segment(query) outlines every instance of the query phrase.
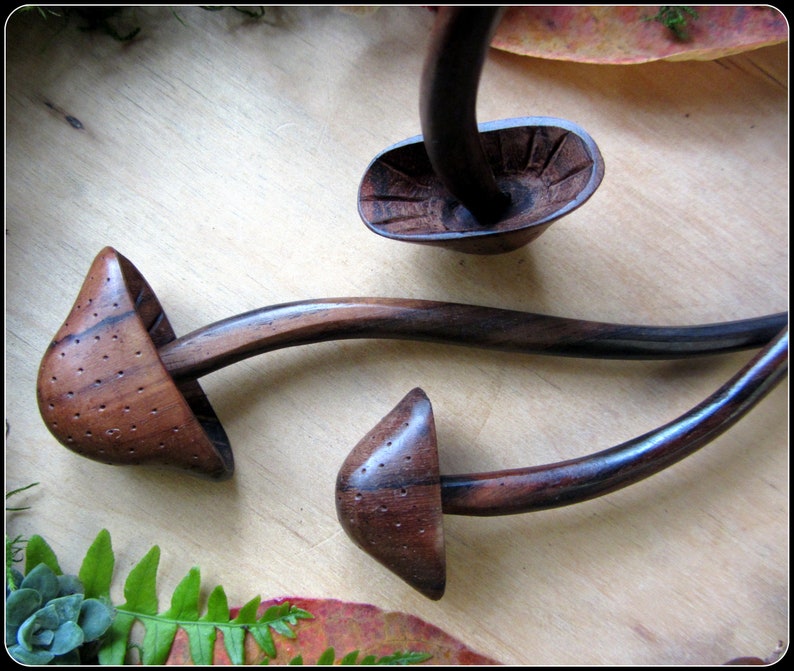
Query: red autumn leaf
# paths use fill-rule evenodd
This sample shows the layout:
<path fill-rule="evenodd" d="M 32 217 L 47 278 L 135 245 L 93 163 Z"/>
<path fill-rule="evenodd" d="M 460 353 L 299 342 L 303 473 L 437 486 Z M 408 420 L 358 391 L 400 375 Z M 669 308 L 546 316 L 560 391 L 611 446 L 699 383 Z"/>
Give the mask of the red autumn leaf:
<path fill-rule="evenodd" d="M 300 654 L 305 664 L 314 664 L 329 647 L 334 648 L 337 662 L 348 653 L 360 650 L 359 662 L 369 654 L 378 658 L 400 652 L 418 652 L 433 655 L 424 663 L 432 665 L 495 665 L 500 663 L 474 651 L 436 626 L 406 613 L 384 611 L 372 605 L 346 602 L 332 599 L 282 598 L 263 602 L 259 609 L 260 616 L 267 608 L 285 603 L 307 611 L 315 617 L 310 620 L 299 620 L 293 629 L 296 635 L 293 640 L 274 633 L 277 657 L 267 660 L 269 664 L 286 665 Z M 166 663 L 170 665 L 191 665 L 187 633 L 181 628 L 177 633 Z M 266 656 L 251 637 L 246 635 L 246 664 L 260 664 Z M 220 631 L 215 644 L 214 665 L 230 665 L 231 661 L 223 645 L 222 635 Z M 238 609 L 232 608 L 230 616 L 235 617 Z"/>
<path fill-rule="evenodd" d="M 651 6 L 528 6 L 508 8 L 491 43 L 491 47 L 523 55 L 552 59 L 605 64 L 629 64 L 660 60 L 709 60 L 785 41 L 788 37 L 788 24 L 781 11 L 769 6 L 695 6 L 696 17 L 689 14 L 680 6 L 676 8 L 681 14 L 686 37 L 682 39 L 660 21 L 654 19 L 661 7 Z"/>

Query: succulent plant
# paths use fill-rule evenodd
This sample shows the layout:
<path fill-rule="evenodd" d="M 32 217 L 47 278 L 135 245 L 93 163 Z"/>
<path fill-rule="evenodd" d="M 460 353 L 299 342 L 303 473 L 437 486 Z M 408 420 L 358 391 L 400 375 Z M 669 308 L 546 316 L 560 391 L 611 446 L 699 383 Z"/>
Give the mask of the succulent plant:
<path fill-rule="evenodd" d="M 114 609 L 96 598 L 85 598 L 83 586 L 78 577 L 70 575 L 58 575 L 46 564 L 40 563 L 24 576 L 14 569 L 16 589 L 6 588 L 6 644 L 9 654 L 18 662 L 31 665 L 54 664 L 78 664 L 86 661 L 87 644 L 98 641 L 111 625 L 115 614 Z"/>

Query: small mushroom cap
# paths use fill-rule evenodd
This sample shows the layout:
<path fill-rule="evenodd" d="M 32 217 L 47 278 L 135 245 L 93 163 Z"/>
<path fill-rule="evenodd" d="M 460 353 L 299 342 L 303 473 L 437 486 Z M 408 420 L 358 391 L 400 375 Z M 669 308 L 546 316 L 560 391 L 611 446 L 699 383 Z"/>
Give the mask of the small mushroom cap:
<path fill-rule="evenodd" d="M 155 293 L 131 262 L 113 249 L 106 246 L 94 260 L 71 312 L 51 343 L 40 365 L 37 387 L 39 409 L 46 426 L 63 445 L 84 457 L 114 465 L 142 464 L 186 470 L 197 475 L 218 480 L 229 478 L 234 470 L 231 447 L 221 424 L 198 382 L 194 380 L 175 382 L 160 359 L 156 350 L 176 337 Z"/>
<path fill-rule="evenodd" d="M 533 241 L 556 220 L 584 204 L 600 185 L 604 175 L 604 162 L 596 143 L 583 128 L 567 120 L 548 117 L 527 117 L 483 123 L 478 126 L 484 151 L 500 190 L 510 195 L 512 203 L 499 221 L 492 225 L 484 226 L 448 191 L 432 168 L 422 136 L 415 136 L 387 148 L 373 159 L 361 180 L 358 197 L 359 214 L 368 229 L 386 238 L 426 245 L 440 246 L 464 253 L 495 254 L 512 251 Z"/>
<path fill-rule="evenodd" d="M 436 600 L 442 598 L 445 588 L 446 574 L 440 478 L 435 426 L 431 404 L 425 393 L 419 388 L 413 390 L 356 445 L 337 474 L 336 501 L 338 519 L 348 535 L 359 547 L 427 597 Z"/>

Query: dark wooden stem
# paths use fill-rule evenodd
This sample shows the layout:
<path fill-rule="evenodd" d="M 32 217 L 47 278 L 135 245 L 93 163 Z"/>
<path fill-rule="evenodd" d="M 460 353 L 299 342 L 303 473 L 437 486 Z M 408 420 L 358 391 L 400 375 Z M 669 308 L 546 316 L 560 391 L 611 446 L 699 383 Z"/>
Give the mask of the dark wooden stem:
<path fill-rule="evenodd" d="M 577 503 L 617 490 L 660 471 L 691 454 L 732 426 L 773 388 L 786 375 L 788 355 L 788 332 L 787 328 L 729 381 L 699 405 L 670 423 L 620 445 L 585 457 L 542 466 L 467 475 L 441 476 L 442 513 L 477 516 L 490 516 L 530 512 Z"/>
<path fill-rule="evenodd" d="M 457 198 L 482 225 L 489 225 L 497 222 L 509 205 L 511 199 L 499 187 L 482 145 L 476 122 L 476 101 L 480 75 L 493 34 L 505 9 L 492 7 L 439 7 L 422 76 L 420 99 L 420 114 L 423 138 L 428 157 L 435 173 L 451 194 Z"/>
<path fill-rule="evenodd" d="M 252 356 L 286 347 L 343 339 L 397 339 L 452 344 L 510 352 L 591 358 L 634 359 L 670 359 L 734 351 L 764 346 L 787 324 L 788 314 L 784 312 L 757 318 L 708 325 L 673 327 L 623 325 L 573 319 L 487 307 L 424 300 L 377 298 L 340 298 L 294 302 L 258 309 L 211 324 L 159 347 L 158 354 L 167 369 L 176 380 L 197 378 Z"/>

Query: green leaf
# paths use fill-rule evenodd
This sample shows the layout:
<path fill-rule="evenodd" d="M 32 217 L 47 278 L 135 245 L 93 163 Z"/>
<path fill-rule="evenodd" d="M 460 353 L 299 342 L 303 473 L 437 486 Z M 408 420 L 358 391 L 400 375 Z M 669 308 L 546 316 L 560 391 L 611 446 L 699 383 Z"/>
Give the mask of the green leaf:
<path fill-rule="evenodd" d="M 377 660 L 376 664 L 381 665 L 399 665 L 418 664 L 431 658 L 433 654 L 420 652 L 408 651 L 406 652 L 398 651 L 391 655 L 385 656 Z"/>
<path fill-rule="evenodd" d="M 25 620 L 19 627 L 16 634 L 16 642 L 28 651 L 33 651 L 34 647 L 33 637 L 41 629 L 50 629 L 54 631 L 59 625 L 58 616 L 54 609 L 45 607 L 37 611 Z"/>
<path fill-rule="evenodd" d="M 98 658 L 101 665 L 114 666 L 120 666 L 124 664 L 127 652 L 128 642 L 132 627 L 135 621 L 135 616 L 117 609 L 115 617 L 103 640 L 98 652 Z"/>
<path fill-rule="evenodd" d="M 120 609 L 147 615 L 157 615 L 158 601 L 156 590 L 156 576 L 159 563 L 160 551 L 159 546 L 153 546 L 140 562 L 133 567 L 125 583 L 124 589 L 125 603 Z"/>
<path fill-rule="evenodd" d="M 216 623 L 229 623 L 230 616 L 227 597 L 222 586 L 216 586 L 208 597 L 207 613 L 198 621 L 202 624 L 183 626 L 188 635 L 191 658 L 195 665 L 211 665 L 213 662 L 215 641 L 217 637 Z"/>
<path fill-rule="evenodd" d="M 83 631 L 86 642 L 91 642 L 100 638 L 108 629 L 113 621 L 114 613 L 112 609 L 104 603 L 97 599 L 91 598 L 83 601 L 80 611 L 78 623 Z"/>
<path fill-rule="evenodd" d="M 47 650 L 41 650 L 29 651 L 17 644 L 8 647 L 9 654 L 16 660 L 22 664 L 27 664 L 33 666 L 44 665 L 49 663 L 55 656 Z"/>
<path fill-rule="evenodd" d="M 262 599 L 258 596 L 252 599 L 239 609 L 237 616 L 227 625 L 219 627 L 223 633 L 224 637 L 224 644 L 233 665 L 243 665 L 245 652 L 244 647 L 245 635 L 249 628 L 242 626 L 230 626 L 233 625 L 248 625 L 256 622 L 257 611 Z"/>
<path fill-rule="evenodd" d="M 142 648 L 142 663 L 145 665 L 162 665 L 166 660 L 174 639 L 178 626 L 176 622 L 165 620 L 158 618 L 147 618 L 145 626 L 145 633 Z"/>
<path fill-rule="evenodd" d="M 86 598 L 101 598 L 110 599 L 110 588 L 114 566 L 114 556 L 109 532 L 104 528 L 99 533 L 89 548 L 83 561 L 78 575 L 83 585 Z"/>
<path fill-rule="evenodd" d="M 215 587 L 208 598 L 207 611 L 206 615 L 202 619 L 203 621 L 216 622 L 229 622 L 230 616 L 228 601 L 223 587 L 219 585 Z"/>
<path fill-rule="evenodd" d="M 335 658 L 335 651 L 333 647 L 329 647 L 321 654 L 316 663 L 318 665 L 333 665 Z"/>
<path fill-rule="evenodd" d="M 191 621 L 198 621 L 198 602 L 200 590 L 200 570 L 195 567 L 190 570 L 188 574 L 179 584 L 175 590 L 171 600 L 171 607 L 161 615 L 164 618 L 168 618 L 176 620 Z"/>
<path fill-rule="evenodd" d="M 19 588 L 9 594 L 6 600 L 6 627 L 18 627 L 42 606 L 42 602 L 41 595 L 35 589 Z"/>
<path fill-rule="evenodd" d="M 164 663 L 172 646 L 174 637 L 180 624 L 198 621 L 198 601 L 200 589 L 200 572 L 195 566 L 179 584 L 172 595 L 171 607 L 154 619 L 147 620 L 143 647 L 144 651 L 143 663 L 160 665 Z M 199 633 L 194 630 L 194 638 Z"/>
<path fill-rule="evenodd" d="M 84 594 L 85 590 L 83 585 L 77 576 L 64 574 L 64 575 L 57 576 L 58 584 L 58 596 L 65 596 L 75 594 Z"/>
<path fill-rule="evenodd" d="M 340 661 L 340 665 L 355 665 L 360 651 L 356 650 L 349 653 L 343 657 Z"/>
<path fill-rule="evenodd" d="M 80 627 L 74 621 L 66 621 L 55 632 L 54 639 L 48 651 L 57 656 L 70 652 L 80 646 L 84 641 L 84 636 Z"/>
<path fill-rule="evenodd" d="M 59 625 L 68 621 L 72 621 L 76 623 L 79 616 L 82 603 L 84 599 L 82 594 L 79 593 L 56 598 L 51 600 L 46 606 L 54 609 L 59 620 Z"/>
<path fill-rule="evenodd" d="M 49 567 L 56 575 L 62 575 L 62 571 L 58 563 L 55 553 L 42 537 L 38 535 L 34 535 L 28 541 L 26 549 L 25 566 L 25 573 L 28 573 L 39 564 L 43 563 Z"/>
<path fill-rule="evenodd" d="M 43 604 L 57 596 L 59 589 L 58 579 L 56 575 L 49 566 L 43 563 L 39 563 L 31 570 L 27 574 L 22 581 L 20 588 L 31 589 L 38 591 L 41 596 Z"/>

